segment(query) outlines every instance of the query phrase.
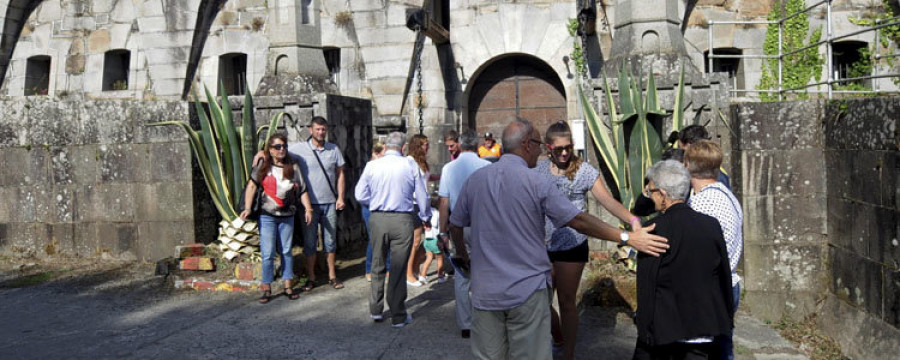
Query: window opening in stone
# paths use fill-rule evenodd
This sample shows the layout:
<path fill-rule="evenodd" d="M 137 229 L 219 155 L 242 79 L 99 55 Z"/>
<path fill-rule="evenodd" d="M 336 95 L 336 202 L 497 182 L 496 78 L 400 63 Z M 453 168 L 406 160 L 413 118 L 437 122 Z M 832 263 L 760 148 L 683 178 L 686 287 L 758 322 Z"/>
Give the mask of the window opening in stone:
<path fill-rule="evenodd" d="M 25 88 L 24 95 L 26 96 L 39 95 L 47 95 L 49 90 L 49 83 L 51 60 L 51 56 L 42 55 L 37 56 L 33 56 L 27 59 L 26 68 Z"/>
<path fill-rule="evenodd" d="M 219 80 L 224 86 L 226 95 L 243 95 L 246 85 L 247 55 L 242 53 L 230 53 L 219 56 Z"/>
<path fill-rule="evenodd" d="M 331 79 L 333 80 L 335 84 L 339 84 L 340 66 L 341 59 L 340 48 L 327 47 L 323 49 L 325 61 L 328 68 Z"/>
<path fill-rule="evenodd" d="M 128 79 L 130 60 L 130 51 L 126 50 L 110 50 L 105 53 L 104 58 L 103 80 L 102 91 L 116 91 L 128 89 Z"/>
<path fill-rule="evenodd" d="M 727 73 L 732 82 L 732 89 L 743 89 L 744 84 L 744 80 L 741 69 L 741 58 L 713 58 L 712 69 L 709 68 L 709 50 L 704 53 L 704 68 L 706 73 L 719 72 Z M 740 56 L 744 53 L 741 49 L 733 48 L 715 48 L 713 52 L 715 56 L 721 55 L 730 56 Z"/>
<path fill-rule="evenodd" d="M 312 0 L 300 0 L 301 12 L 301 24 L 311 24 L 311 10 Z"/>
<path fill-rule="evenodd" d="M 871 75 L 871 61 L 867 43 L 858 41 L 846 41 L 842 42 L 837 42 L 832 45 L 833 76 L 835 80 L 861 77 Z M 837 83 L 841 85 L 857 84 L 866 86 L 871 81 L 865 80 L 857 80 L 853 81 Z"/>

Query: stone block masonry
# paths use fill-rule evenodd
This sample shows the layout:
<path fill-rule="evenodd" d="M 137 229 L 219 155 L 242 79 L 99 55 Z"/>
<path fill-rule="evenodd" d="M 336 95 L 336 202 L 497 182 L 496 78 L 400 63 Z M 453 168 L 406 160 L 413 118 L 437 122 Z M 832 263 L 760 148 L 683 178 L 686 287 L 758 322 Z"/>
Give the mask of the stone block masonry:
<path fill-rule="evenodd" d="M 214 242 L 219 220 L 183 130 L 175 126 L 147 127 L 149 123 L 166 120 L 188 121 L 196 128 L 200 127 L 193 107 L 189 102 L 116 100 L 60 101 L 43 98 L 29 98 L 0 102 L 5 111 L 0 114 L 0 165 L 0 221 L 0 253 L 15 256 L 106 256 L 154 261 L 171 255 L 177 245 Z M 360 207 L 352 198 L 352 189 L 369 155 L 372 139 L 370 102 L 354 98 L 322 95 L 303 97 L 257 97 L 257 127 L 267 123 L 275 113 L 286 111 L 293 121 L 305 126 L 313 115 L 324 115 L 335 124 L 329 137 L 345 150 L 349 210 L 341 213 L 339 240 L 343 249 L 365 240 L 365 231 L 359 212 Z M 231 99 L 237 117 L 241 114 L 239 97 Z M 292 142 L 304 135 L 291 130 Z"/>
<path fill-rule="evenodd" d="M 184 102 L 75 101 L 52 101 L 45 98 L 0 102 L 5 111 L 0 116 L 0 186 L 0 192 L 5 200 L 0 207 L 0 223 L 5 230 L 0 236 L 0 253 L 37 256 L 63 255 L 72 256 L 97 256 L 105 253 L 119 258 L 155 260 L 170 255 L 175 245 L 193 243 L 196 235 L 192 225 L 196 217 L 192 194 L 199 185 L 192 176 L 190 150 L 183 131 L 174 127 L 148 127 L 144 125 L 155 121 L 187 119 L 190 105 Z"/>
<path fill-rule="evenodd" d="M 733 149 L 737 159 L 734 188 L 742 201 L 745 215 L 744 234 L 744 297 L 741 305 L 763 319 L 777 321 L 783 316 L 799 319 L 815 313 L 818 325 L 830 336 L 839 341 L 843 352 L 852 358 L 890 359 L 900 352 L 900 248 L 897 238 L 900 231 L 900 179 L 900 135 L 895 114 L 900 110 L 900 102 L 895 97 L 853 100 L 813 101 L 732 105 L 732 111 L 739 126 L 738 138 Z"/>

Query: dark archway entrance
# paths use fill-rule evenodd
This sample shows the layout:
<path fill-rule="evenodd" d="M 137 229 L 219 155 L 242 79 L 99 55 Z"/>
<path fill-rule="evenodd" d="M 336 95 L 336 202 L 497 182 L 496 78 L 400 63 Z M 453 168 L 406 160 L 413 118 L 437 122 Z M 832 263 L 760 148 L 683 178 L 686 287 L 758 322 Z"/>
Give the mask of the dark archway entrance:
<path fill-rule="evenodd" d="M 567 120 L 566 101 L 564 87 L 553 69 L 541 60 L 532 56 L 519 54 L 502 58 L 489 65 L 476 75 L 468 95 L 468 127 L 475 129 L 480 135 L 490 131 L 498 136 L 506 125 L 518 115 L 531 121 L 542 134 L 550 124 L 559 120 Z"/>

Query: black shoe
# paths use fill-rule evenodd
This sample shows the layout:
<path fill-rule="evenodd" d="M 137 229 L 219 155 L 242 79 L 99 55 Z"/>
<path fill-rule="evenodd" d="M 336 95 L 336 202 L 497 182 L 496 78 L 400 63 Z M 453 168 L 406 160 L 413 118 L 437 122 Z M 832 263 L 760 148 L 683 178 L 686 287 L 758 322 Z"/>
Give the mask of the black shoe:
<path fill-rule="evenodd" d="M 466 339 L 470 338 L 471 334 L 469 329 L 463 329 L 465 330 L 461 330 L 461 337 L 465 339 Z"/>

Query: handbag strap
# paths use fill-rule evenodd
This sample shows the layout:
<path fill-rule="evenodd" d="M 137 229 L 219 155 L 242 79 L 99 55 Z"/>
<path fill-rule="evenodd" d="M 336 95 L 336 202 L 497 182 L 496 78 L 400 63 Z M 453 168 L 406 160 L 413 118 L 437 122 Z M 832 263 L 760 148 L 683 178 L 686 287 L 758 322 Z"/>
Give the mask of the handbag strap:
<path fill-rule="evenodd" d="M 325 168 L 320 158 L 315 149 L 314 150 L 307 139 L 307 144 L 311 151 L 314 155 L 325 177 L 329 187 L 335 198 L 339 197 L 338 196 L 331 181 Z"/>

